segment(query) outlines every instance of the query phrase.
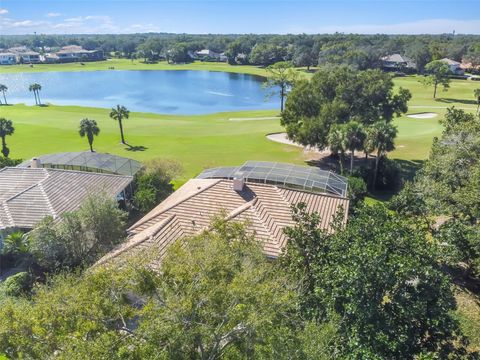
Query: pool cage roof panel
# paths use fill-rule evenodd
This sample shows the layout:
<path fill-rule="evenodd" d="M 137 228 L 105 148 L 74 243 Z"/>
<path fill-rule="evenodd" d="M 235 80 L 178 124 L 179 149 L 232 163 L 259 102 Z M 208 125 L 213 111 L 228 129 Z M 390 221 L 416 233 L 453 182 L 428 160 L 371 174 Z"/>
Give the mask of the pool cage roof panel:
<path fill-rule="evenodd" d="M 201 179 L 212 178 L 222 178 L 226 179 L 243 178 L 247 181 L 272 184 L 292 188 L 317 192 L 323 192 L 339 196 L 346 197 L 348 184 L 347 179 L 330 171 L 323 170 L 315 167 L 301 166 L 291 164 L 259 161 L 248 161 L 240 167 L 222 167 L 207 169 L 196 177 Z"/>
<path fill-rule="evenodd" d="M 132 176 L 140 170 L 142 166 L 140 162 L 130 159 L 110 154 L 85 151 L 86 152 L 72 152 L 42 155 L 36 158 L 40 160 L 42 167 L 51 168 L 57 168 L 69 170 L 75 170 L 110 173 L 122 175 L 128 175 Z M 30 167 L 31 163 L 31 159 L 20 164 L 19 167 Z"/>

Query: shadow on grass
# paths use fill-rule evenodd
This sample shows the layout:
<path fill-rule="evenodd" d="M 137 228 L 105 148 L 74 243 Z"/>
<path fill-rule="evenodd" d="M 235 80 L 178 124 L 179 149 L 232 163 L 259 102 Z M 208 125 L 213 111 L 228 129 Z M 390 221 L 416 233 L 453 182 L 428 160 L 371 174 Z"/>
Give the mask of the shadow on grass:
<path fill-rule="evenodd" d="M 402 181 L 412 181 L 416 175 L 417 171 L 421 169 L 425 162 L 425 160 L 411 160 L 393 159 L 393 160 L 399 169 L 400 171 Z"/>
<path fill-rule="evenodd" d="M 418 170 L 420 170 L 426 160 L 411 160 L 393 159 L 400 172 L 399 184 L 413 180 Z M 340 167 L 338 157 L 331 155 L 320 159 L 305 161 L 308 165 L 317 167 L 323 170 L 329 170 L 340 174 Z M 397 194 L 400 189 L 384 191 L 386 190 L 369 191 L 369 196 L 376 200 L 384 202 L 390 200 L 393 196 Z M 368 167 L 372 168 L 374 165 L 374 157 L 369 157 L 368 162 L 366 161 L 364 156 L 356 156 L 354 160 L 354 173 L 362 167 Z M 350 161 L 348 157 L 343 161 L 344 176 L 349 176 L 349 167 Z"/>
<path fill-rule="evenodd" d="M 47 107 L 50 105 L 46 104 L 39 104 L 35 106 L 43 107 Z"/>
<path fill-rule="evenodd" d="M 459 103 L 469 105 L 476 105 L 478 104 L 476 100 L 457 99 L 453 98 L 439 98 L 435 100 L 436 102 L 447 103 Z"/>
<path fill-rule="evenodd" d="M 144 151 L 148 149 L 148 147 L 142 146 L 135 146 L 127 144 L 124 144 L 128 146 L 126 149 L 128 151 L 136 152 L 140 151 Z"/>
<path fill-rule="evenodd" d="M 4 104 L 2 103 L 1 102 L 0 107 L 5 106 L 13 106 L 13 104 Z"/>

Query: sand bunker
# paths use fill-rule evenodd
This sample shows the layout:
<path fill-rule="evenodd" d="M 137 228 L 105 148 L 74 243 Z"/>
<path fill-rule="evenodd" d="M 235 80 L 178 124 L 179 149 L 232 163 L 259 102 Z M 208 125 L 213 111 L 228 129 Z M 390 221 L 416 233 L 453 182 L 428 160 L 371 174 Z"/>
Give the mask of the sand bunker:
<path fill-rule="evenodd" d="M 323 157 L 328 156 L 330 155 L 330 151 L 328 148 L 321 151 L 314 147 L 306 146 L 306 147 L 300 144 L 296 143 L 289 139 L 288 138 L 286 133 L 272 133 L 274 134 L 270 134 L 266 135 L 267 139 L 280 143 L 289 145 L 301 148 L 307 153 L 315 154 L 315 157 L 319 157 L 317 156 Z"/>
<path fill-rule="evenodd" d="M 248 121 L 265 120 L 276 120 L 281 118 L 279 117 L 254 117 L 250 118 L 229 118 L 229 121 Z"/>
<path fill-rule="evenodd" d="M 276 133 L 272 134 L 269 134 L 266 136 L 269 140 L 281 143 L 299 147 L 304 148 L 304 146 L 300 144 L 296 143 L 291 140 L 287 138 L 287 134 L 285 133 Z"/>
<path fill-rule="evenodd" d="M 407 117 L 419 119 L 428 119 L 433 118 L 439 115 L 437 113 L 429 112 L 423 112 L 425 113 L 408 114 Z"/>

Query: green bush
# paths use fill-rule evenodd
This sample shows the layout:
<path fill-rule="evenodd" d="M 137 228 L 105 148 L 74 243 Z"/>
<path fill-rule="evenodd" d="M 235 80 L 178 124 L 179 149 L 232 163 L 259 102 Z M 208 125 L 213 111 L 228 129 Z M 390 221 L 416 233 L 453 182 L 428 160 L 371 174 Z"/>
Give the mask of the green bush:
<path fill-rule="evenodd" d="M 20 296 L 29 293 L 32 287 L 33 282 L 30 274 L 26 272 L 20 272 L 7 278 L 4 283 L 4 290 L 6 295 L 11 296 Z"/>
<path fill-rule="evenodd" d="M 172 182 L 173 178 L 180 174 L 182 170 L 181 165 L 177 162 L 169 160 L 153 159 L 147 163 L 143 169 L 137 174 L 135 179 L 136 187 L 135 194 L 133 200 L 135 206 L 142 212 L 147 212 L 150 210 L 167 197 L 173 192 L 173 186 Z"/>
<path fill-rule="evenodd" d="M 351 176 L 348 179 L 348 197 L 350 200 L 350 208 L 354 208 L 359 202 L 363 201 L 368 192 L 366 183 L 361 177 Z"/>

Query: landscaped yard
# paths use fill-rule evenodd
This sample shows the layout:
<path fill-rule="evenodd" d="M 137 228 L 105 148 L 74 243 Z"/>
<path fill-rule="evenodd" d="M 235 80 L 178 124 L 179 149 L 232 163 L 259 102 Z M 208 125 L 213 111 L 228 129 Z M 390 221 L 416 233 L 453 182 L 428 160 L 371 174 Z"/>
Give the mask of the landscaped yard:
<path fill-rule="evenodd" d="M 283 131 L 278 120 L 230 121 L 231 118 L 244 118 L 269 117 L 278 115 L 277 110 L 265 111 L 252 111 L 191 116 L 162 115 L 141 113 L 132 113 L 130 119 L 125 122 L 126 139 L 131 145 L 137 147 L 137 151 L 132 151 L 119 143 L 118 124 L 108 117 L 108 109 L 65 106 L 36 107 L 21 105 L 0 107 L 0 116 L 13 120 L 16 130 L 12 137 L 6 137 L 13 158 L 27 158 L 46 153 L 87 150 L 88 146 L 87 141 L 78 136 L 78 125 L 80 120 L 86 117 L 97 120 L 101 130 L 100 136 L 95 139 L 94 147 L 97 151 L 114 153 L 140 160 L 144 160 L 157 157 L 175 159 L 181 162 L 185 169 L 181 182 L 197 174 L 205 167 L 239 164 L 249 159 L 302 163 L 305 159 L 302 149 L 272 142 L 265 138 L 265 134 Z M 389 156 L 404 160 L 421 160 L 427 158 L 433 137 L 441 134 L 441 126 L 438 120 L 442 118 L 448 106 L 454 106 L 475 110 L 473 91 L 480 84 L 469 81 L 453 81 L 450 89 L 447 93 L 439 92 L 444 98 L 457 100 L 432 100 L 432 91 L 419 83 L 417 77 L 395 78 L 397 85 L 410 89 L 413 93 L 409 114 L 420 112 L 436 112 L 439 116 L 429 119 L 415 119 L 404 116 L 395 120 L 400 132 L 396 141 L 397 149 Z M 180 67 L 184 66 L 192 68 L 214 67 L 219 70 L 252 71 L 264 71 L 254 67 L 236 66 L 220 63 L 201 63 L 173 66 L 163 63 L 151 65 L 135 63 L 139 66 L 161 68 Z M 48 69 L 81 67 L 77 62 L 72 64 L 44 65 Z M 112 66 L 107 62 L 85 64 L 91 69 Z M 131 61 L 123 60 L 111 60 L 126 67 Z M 0 68 L 13 70 L 21 68 L 17 66 Z M 34 70 L 44 66 L 37 65 Z"/>

